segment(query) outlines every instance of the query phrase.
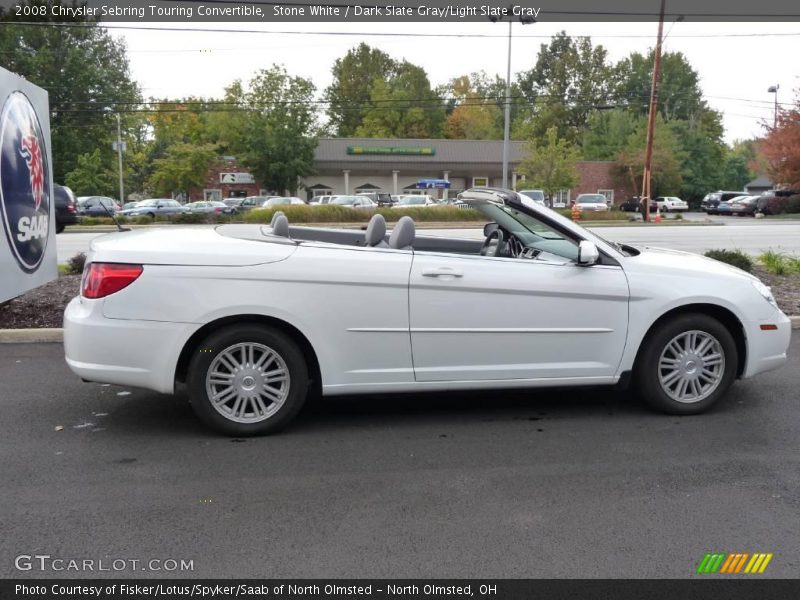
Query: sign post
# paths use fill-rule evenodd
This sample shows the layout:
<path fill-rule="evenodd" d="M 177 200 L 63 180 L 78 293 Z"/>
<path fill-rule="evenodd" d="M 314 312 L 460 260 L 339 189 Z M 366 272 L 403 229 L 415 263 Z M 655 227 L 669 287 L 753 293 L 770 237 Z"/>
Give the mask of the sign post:
<path fill-rule="evenodd" d="M 0 303 L 57 278 L 57 257 L 55 239 L 55 212 L 53 188 L 48 96 L 47 91 L 0 67 Z"/>

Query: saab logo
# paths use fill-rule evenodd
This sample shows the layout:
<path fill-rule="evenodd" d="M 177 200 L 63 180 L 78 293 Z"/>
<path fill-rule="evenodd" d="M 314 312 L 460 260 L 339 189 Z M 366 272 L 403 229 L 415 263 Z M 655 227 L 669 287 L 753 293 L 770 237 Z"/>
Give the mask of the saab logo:
<path fill-rule="evenodd" d="M 759 574 L 764 573 L 769 563 L 773 557 L 773 553 L 706 553 L 704 557 L 698 566 L 696 573 L 701 574 Z"/>
<path fill-rule="evenodd" d="M 44 256 L 49 236 L 49 218 L 51 206 L 50 174 L 44 138 L 38 118 L 28 98 L 21 92 L 16 91 L 7 97 L 0 116 L 0 211 L 6 236 L 13 255 L 21 269 L 30 274 L 38 269 Z"/>

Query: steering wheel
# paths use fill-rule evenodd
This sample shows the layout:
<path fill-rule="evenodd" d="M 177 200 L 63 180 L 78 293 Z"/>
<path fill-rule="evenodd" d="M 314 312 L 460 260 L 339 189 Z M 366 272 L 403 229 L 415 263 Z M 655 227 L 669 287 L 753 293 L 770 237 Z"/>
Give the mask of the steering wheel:
<path fill-rule="evenodd" d="M 480 253 L 483 256 L 492 256 L 494 257 L 499 256 L 501 250 L 503 246 L 504 239 L 504 235 L 501 229 L 498 227 L 491 232 L 486 238 L 482 246 Z M 496 238 L 496 242 L 493 246 L 492 240 Z"/>

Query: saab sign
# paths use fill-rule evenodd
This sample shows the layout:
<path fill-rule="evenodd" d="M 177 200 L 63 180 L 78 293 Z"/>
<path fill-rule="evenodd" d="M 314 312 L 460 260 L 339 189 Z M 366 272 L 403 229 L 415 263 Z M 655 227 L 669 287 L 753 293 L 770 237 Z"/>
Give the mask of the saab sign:
<path fill-rule="evenodd" d="M 0 67 L 0 231 L 3 238 L 0 242 L 0 303 L 57 277 L 54 213 L 47 92 Z"/>

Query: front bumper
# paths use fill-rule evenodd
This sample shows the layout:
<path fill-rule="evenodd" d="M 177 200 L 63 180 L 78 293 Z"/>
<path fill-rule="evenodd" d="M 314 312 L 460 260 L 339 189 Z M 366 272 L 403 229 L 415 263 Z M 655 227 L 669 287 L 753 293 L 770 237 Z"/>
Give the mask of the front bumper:
<path fill-rule="evenodd" d="M 64 345 L 66 362 L 74 373 L 85 380 L 144 388 L 163 393 L 173 393 L 175 372 L 178 357 L 185 342 L 197 326 L 196 324 L 120 319 L 110 319 L 103 316 L 103 300 L 92 300 L 76 297 L 67 306 L 64 316 Z"/>
<path fill-rule="evenodd" d="M 747 378 L 763 372 L 779 368 L 787 362 L 787 354 L 791 340 L 791 320 L 781 312 L 776 310 L 775 318 L 767 320 L 747 321 L 743 324 L 747 341 L 747 358 L 742 378 Z M 777 330 L 762 330 L 761 325 L 777 325 Z"/>

